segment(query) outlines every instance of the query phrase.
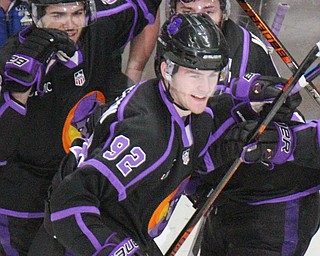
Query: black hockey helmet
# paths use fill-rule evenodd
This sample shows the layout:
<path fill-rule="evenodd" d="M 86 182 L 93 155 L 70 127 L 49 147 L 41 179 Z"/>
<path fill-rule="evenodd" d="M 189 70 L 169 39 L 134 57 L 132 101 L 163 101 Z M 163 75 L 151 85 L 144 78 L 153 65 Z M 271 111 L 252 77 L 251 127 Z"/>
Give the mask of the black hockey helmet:
<path fill-rule="evenodd" d="M 74 3 L 76 5 L 83 4 L 85 9 L 85 22 L 83 26 L 87 26 L 96 21 L 96 8 L 94 0 L 29 0 L 30 6 L 30 12 L 33 20 L 36 26 L 40 26 L 39 22 L 41 19 L 46 13 L 46 8 L 51 5 L 62 4 L 70 4 Z"/>
<path fill-rule="evenodd" d="M 223 13 L 223 19 L 226 20 L 227 20 L 230 15 L 231 9 L 231 5 L 230 0 L 219 0 L 220 2 L 220 7 Z M 186 3 L 200 1 L 198 0 L 167 0 L 167 7 L 169 10 L 169 12 L 168 12 L 170 15 L 175 13 L 176 11 L 176 6 L 178 2 L 181 2 Z"/>
<path fill-rule="evenodd" d="M 155 60 L 155 71 L 158 78 L 161 78 L 160 66 L 163 61 L 169 60 L 177 66 L 182 66 L 193 69 L 221 71 L 228 63 L 228 49 L 227 44 L 223 35 L 219 28 L 215 25 L 211 18 L 206 14 L 174 14 L 165 22 L 160 31 L 160 35 L 158 37 L 157 48 Z"/>

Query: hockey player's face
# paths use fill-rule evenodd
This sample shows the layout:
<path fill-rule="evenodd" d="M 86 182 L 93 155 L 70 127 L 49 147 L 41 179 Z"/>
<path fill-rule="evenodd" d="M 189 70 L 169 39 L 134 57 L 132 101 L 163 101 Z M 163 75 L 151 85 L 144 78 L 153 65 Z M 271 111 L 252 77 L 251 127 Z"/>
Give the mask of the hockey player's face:
<path fill-rule="evenodd" d="M 220 1 L 218 0 L 199 0 L 188 2 L 183 2 L 183 0 L 178 2 L 177 3 L 176 8 L 176 12 L 179 13 L 185 14 L 200 13 L 204 13 L 208 14 L 211 18 L 217 25 L 221 27 L 222 23 L 222 19 L 223 15 L 222 11 L 220 7 Z"/>
<path fill-rule="evenodd" d="M 58 29 L 66 32 L 71 40 L 75 42 L 79 39 L 82 29 L 85 25 L 85 11 L 83 3 L 74 2 L 76 3 L 63 4 L 59 4 L 49 5 L 46 9 L 46 13 L 41 20 L 43 27 L 48 28 Z"/>
<path fill-rule="evenodd" d="M 199 114 L 203 112 L 207 104 L 208 99 L 212 96 L 218 82 L 219 72 L 208 70 L 197 70 L 184 67 L 180 66 L 176 74 L 173 75 L 170 82 L 170 93 L 174 100 L 177 104 L 191 111 L 192 113 Z"/>

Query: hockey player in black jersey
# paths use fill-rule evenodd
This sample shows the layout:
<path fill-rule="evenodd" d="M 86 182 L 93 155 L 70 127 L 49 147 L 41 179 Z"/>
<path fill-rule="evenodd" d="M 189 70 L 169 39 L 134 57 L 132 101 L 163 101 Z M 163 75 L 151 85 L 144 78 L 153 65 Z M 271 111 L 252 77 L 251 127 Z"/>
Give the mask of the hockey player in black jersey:
<path fill-rule="evenodd" d="M 212 113 L 205 105 L 216 87 L 220 72 L 227 63 L 227 47 L 221 33 L 207 16 L 197 15 L 177 15 L 163 25 L 158 41 L 159 45 L 156 66 L 160 79 L 150 80 L 125 91 L 123 97 L 119 98 L 116 103 L 104 111 L 96 126 L 88 148 L 83 147 L 81 152 L 86 158 L 78 163 L 78 168 L 64 179 L 53 191 L 50 204 L 53 233 L 57 240 L 77 255 L 133 255 L 138 252 L 142 255 L 162 255 L 152 239 L 161 233 L 167 222 L 179 196 L 182 192 L 195 163 L 194 156 L 199 154 L 206 144 L 212 128 Z"/>
<path fill-rule="evenodd" d="M 318 172 L 312 168 L 299 166 L 290 162 L 274 168 L 272 172 L 268 171 L 261 165 L 252 165 L 244 164 L 240 166 L 235 175 L 220 196 L 213 211 L 209 215 L 204 232 L 201 251 L 201 255 L 207 256 L 238 255 L 303 255 L 307 248 L 311 239 L 318 229 L 320 215 Z M 277 72 L 269 55 L 266 47 L 260 39 L 252 33 L 237 24 L 230 18 L 231 4 L 229 0 L 168 0 L 170 13 L 207 13 L 220 27 L 225 37 L 229 47 L 229 72 L 228 81 L 231 82 L 233 78 L 242 78 L 247 72 L 258 73 L 264 76 L 277 76 Z M 297 112 L 292 118 L 291 111 L 278 117 L 279 121 L 291 119 L 298 121 L 303 121 L 303 117 Z M 229 166 L 229 165 L 214 171 L 208 178 L 209 181 L 220 179 Z M 220 92 L 230 93 L 230 88 L 222 85 Z M 292 104 L 297 106 L 299 102 L 299 95 L 290 100 L 298 101 Z M 259 82 L 267 84 L 269 79 Z M 232 113 L 237 113 L 237 106 Z M 269 108 L 265 108 L 264 112 L 268 112 Z M 291 217 L 296 214 L 296 218 Z M 275 232 L 279 236 L 274 236 Z"/>
<path fill-rule="evenodd" d="M 2 228 L 0 232 L 1 240 L 0 255 L 26 255 L 35 233 L 43 221 L 44 211 L 44 202 L 48 188 L 61 160 L 69 150 L 71 142 L 81 134 L 73 125 L 84 120 L 89 113 L 100 103 L 113 101 L 127 86 L 127 79 L 114 67 L 119 64 L 113 61 L 119 50 L 148 24 L 153 22 L 161 1 L 109 1 L 35 0 L 30 3 L 35 24 L 24 30 L 16 37 L 11 38 L 0 50 L 0 68 L 1 80 L 0 117 L 1 140 L 0 155 L 0 220 Z M 84 130 L 78 126 L 79 130 Z"/>
<path fill-rule="evenodd" d="M 233 77 L 243 77 L 247 72 L 258 73 L 264 75 L 276 76 L 278 75 L 271 58 L 264 43 L 255 35 L 246 29 L 238 25 L 230 18 L 231 6 L 230 0 L 198 0 L 194 1 L 190 0 L 183 1 L 175 0 L 169 0 L 169 13 L 207 13 L 221 29 L 225 37 L 228 44 L 230 53 L 229 56 L 229 73 L 227 77 L 229 83 Z"/>
<path fill-rule="evenodd" d="M 160 79 L 148 81 L 128 89 L 116 103 L 102 111 L 101 118 L 97 121 L 92 137 L 80 147 L 75 145 L 63 166 L 63 173 L 71 173 L 61 181 L 60 173 L 56 178 L 60 181 L 55 183 L 50 199 L 52 228 L 51 240 L 54 236 L 57 241 L 77 255 L 133 255 L 137 253 L 144 255 L 162 255 L 152 240 L 162 232 L 166 225 L 178 199 L 188 182 L 189 177 L 199 165 L 197 160 L 207 155 L 207 148 L 211 144 L 210 148 L 220 151 L 214 160 L 216 168 L 227 159 L 233 159 L 240 154 L 248 135 L 252 129 L 252 125 L 236 126 L 228 133 L 226 129 L 236 123 L 231 115 L 232 99 L 227 95 L 216 96 L 222 101 L 211 98 L 209 108 L 205 107 L 217 84 L 219 73 L 227 63 L 227 48 L 222 35 L 208 16 L 201 14 L 188 15 L 178 14 L 164 24 L 159 37 L 155 67 Z M 264 138 L 268 146 L 277 149 L 281 136 L 276 129 L 270 129 Z M 245 161 L 260 162 L 267 151 L 267 147 L 259 147 L 255 154 L 244 152 Z M 276 162 L 287 161 L 285 157 Z M 267 140 L 271 135 L 272 141 Z"/>

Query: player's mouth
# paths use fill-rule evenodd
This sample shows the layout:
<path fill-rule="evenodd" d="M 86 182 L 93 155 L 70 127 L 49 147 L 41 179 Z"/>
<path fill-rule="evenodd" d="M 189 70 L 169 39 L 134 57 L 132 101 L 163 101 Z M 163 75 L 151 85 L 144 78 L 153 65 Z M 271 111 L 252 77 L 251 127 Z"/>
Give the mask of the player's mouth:
<path fill-rule="evenodd" d="M 191 96 L 194 100 L 201 101 L 202 101 L 207 99 L 207 96 L 192 95 Z"/>
<path fill-rule="evenodd" d="M 77 35 L 77 31 L 75 30 L 66 30 L 65 32 L 68 34 L 69 38 L 73 38 Z"/>

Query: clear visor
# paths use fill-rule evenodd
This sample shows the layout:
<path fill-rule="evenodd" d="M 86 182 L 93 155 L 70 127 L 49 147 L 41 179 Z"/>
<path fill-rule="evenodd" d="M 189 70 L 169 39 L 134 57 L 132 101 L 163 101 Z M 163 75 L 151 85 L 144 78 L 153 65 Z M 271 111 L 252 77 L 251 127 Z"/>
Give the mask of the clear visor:
<path fill-rule="evenodd" d="M 96 12 L 95 5 L 93 0 L 87 0 L 89 1 L 77 2 L 64 3 L 52 4 L 38 4 L 32 3 L 31 10 L 32 8 L 32 17 L 34 22 L 37 27 L 42 28 L 58 28 L 58 29 L 62 26 L 67 27 L 71 29 L 77 29 L 85 27 L 89 25 L 96 20 Z"/>

